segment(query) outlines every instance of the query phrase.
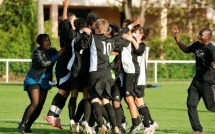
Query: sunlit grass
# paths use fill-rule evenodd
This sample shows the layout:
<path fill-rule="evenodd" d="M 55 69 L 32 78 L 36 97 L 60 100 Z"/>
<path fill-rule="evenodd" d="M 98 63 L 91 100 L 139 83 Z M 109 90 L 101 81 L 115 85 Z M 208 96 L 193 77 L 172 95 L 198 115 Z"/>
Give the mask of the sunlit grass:
<path fill-rule="evenodd" d="M 188 118 L 186 105 L 187 89 L 191 81 L 179 82 L 170 82 L 168 81 L 159 83 L 160 88 L 146 88 L 144 100 L 148 106 L 150 110 L 152 116 L 155 121 L 159 123 L 159 128 L 155 134 L 191 134 L 192 130 Z M 23 91 L 23 84 L 0 84 L 0 93 L 1 97 L 0 102 L 0 133 L 17 133 L 16 128 L 22 117 L 24 111 L 29 102 L 26 92 Z M 60 116 L 61 119 L 64 126 L 64 130 L 60 130 L 52 127 L 48 125 L 48 124 L 43 118 L 48 111 L 52 100 L 54 96 L 57 92 L 57 88 L 55 86 L 49 93 L 45 104 L 41 114 L 32 127 L 32 131 L 35 133 L 53 134 L 70 133 L 69 128 L 69 120 L 67 104 L 68 106 L 68 100 Z M 203 126 L 206 134 L 215 134 L 214 124 L 215 118 L 215 114 L 206 110 L 202 101 L 201 101 L 198 108 L 199 112 L 200 119 Z M 122 103 L 127 119 L 129 123 L 129 128 L 131 125 L 131 121 L 130 114 L 124 101 Z M 82 94 L 80 94 L 78 101 L 82 98 Z M 140 130 L 139 133 L 143 133 Z"/>

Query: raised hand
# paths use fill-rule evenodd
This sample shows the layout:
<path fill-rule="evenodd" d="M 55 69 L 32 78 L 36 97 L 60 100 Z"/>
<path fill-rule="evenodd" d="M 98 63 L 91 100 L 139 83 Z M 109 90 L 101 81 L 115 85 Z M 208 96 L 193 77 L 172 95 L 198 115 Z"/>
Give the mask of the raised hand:
<path fill-rule="evenodd" d="M 144 21 L 140 18 L 136 19 L 132 24 L 132 26 L 135 26 L 142 23 Z"/>
<path fill-rule="evenodd" d="M 70 6 L 69 5 L 69 2 L 71 1 L 68 0 L 64 0 L 63 2 L 63 6 L 66 7 Z"/>
<path fill-rule="evenodd" d="M 179 31 L 177 27 L 175 26 L 174 26 L 171 28 L 174 38 L 178 38 L 179 34 Z"/>

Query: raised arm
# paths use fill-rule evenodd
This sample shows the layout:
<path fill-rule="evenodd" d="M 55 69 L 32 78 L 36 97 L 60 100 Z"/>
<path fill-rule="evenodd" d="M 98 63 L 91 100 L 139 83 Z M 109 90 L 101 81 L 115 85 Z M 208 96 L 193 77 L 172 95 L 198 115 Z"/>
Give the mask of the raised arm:
<path fill-rule="evenodd" d="M 67 19 L 67 13 L 69 4 L 69 0 L 64 0 L 63 3 L 63 12 L 62 16 L 63 20 Z"/>
<path fill-rule="evenodd" d="M 173 36 L 180 49 L 185 53 L 189 53 L 188 47 L 186 45 L 180 41 L 179 36 L 179 29 L 175 26 L 174 25 L 171 29 L 173 34 Z"/>

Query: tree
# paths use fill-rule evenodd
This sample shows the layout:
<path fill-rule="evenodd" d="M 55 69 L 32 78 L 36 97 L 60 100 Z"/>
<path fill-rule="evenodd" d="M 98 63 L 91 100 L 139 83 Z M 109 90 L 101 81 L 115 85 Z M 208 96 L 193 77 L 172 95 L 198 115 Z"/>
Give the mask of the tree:
<path fill-rule="evenodd" d="M 26 59 L 30 59 L 32 50 L 35 46 L 35 36 L 37 31 L 36 22 L 36 2 L 32 0 L 14 0 L 12 1 L 8 0 L 4 0 L 0 8 L 0 38 L 1 36 L 0 45 L 1 45 L 0 50 L 0 58 L 11 58 Z M 29 66 L 28 64 L 24 64 L 12 63 L 14 64 L 10 64 L 10 71 L 12 72 L 16 75 L 25 74 Z M 1 71 L 2 70 L 4 70 L 5 66 L 4 64 L 0 64 Z"/>
<path fill-rule="evenodd" d="M 31 0 L 15 0 L 11 1 L 7 0 L 4 0 L 1 7 L 0 14 L 0 35 L 2 39 L 0 41 L 1 46 L 0 51 L 0 57 L 3 58 L 30 58 L 30 53 L 32 49 L 35 45 L 35 35 L 36 25 L 35 2 Z"/>

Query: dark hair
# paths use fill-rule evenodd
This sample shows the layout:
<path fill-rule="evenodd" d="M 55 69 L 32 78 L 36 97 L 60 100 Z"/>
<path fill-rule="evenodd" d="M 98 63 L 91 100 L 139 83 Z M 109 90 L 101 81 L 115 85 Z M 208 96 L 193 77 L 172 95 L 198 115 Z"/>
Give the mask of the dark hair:
<path fill-rule="evenodd" d="M 92 25 L 95 21 L 96 23 L 97 18 L 98 19 L 95 14 L 92 13 L 88 13 L 86 21 L 87 25 L 88 26 Z"/>
<path fill-rule="evenodd" d="M 112 23 L 108 25 L 114 30 L 112 31 L 119 32 L 120 28 L 119 27 L 116 23 Z"/>
<path fill-rule="evenodd" d="M 114 32 L 119 32 L 120 28 L 119 27 L 116 23 L 113 23 L 109 24 L 109 26 L 111 29 L 110 35 L 113 37 L 114 36 Z"/>
<path fill-rule="evenodd" d="M 199 33 L 199 34 L 203 32 L 204 31 L 206 31 L 209 37 L 211 38 L 212 37 L 212 33 L 213 33 L 211 29 L 206 27 L 204 28 L 202 28 Z"/>
<path fill-rule="evenodd" d="M 86 27 L 86 23 L 84 19 L 82 18 L 78 18 L 74 20 L 74 25 L 77 31 L 78 30 L 79 30 L 85 27 Z"/>
<path fill-rule="evenodd" d="M 141 31 L 139 32 L 144 34 L 142 38 L 140 39 L 143 40 L 144 40 L 148 38 L 150 33 L 150 30 L 146 28 L 141 27 L 140 25 L 137 25 L 133 27 L 131 31 L 131 32 L 135 32 L 135 31 L 139 30 Z"/>
<path fill-rule="evenodd" d="M 39 34 L 37 37 L 36 42 L 41 46 L 42 45 L 44 40 L 48 37 L 50 36 L 47 34 Z"/>

